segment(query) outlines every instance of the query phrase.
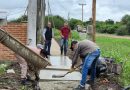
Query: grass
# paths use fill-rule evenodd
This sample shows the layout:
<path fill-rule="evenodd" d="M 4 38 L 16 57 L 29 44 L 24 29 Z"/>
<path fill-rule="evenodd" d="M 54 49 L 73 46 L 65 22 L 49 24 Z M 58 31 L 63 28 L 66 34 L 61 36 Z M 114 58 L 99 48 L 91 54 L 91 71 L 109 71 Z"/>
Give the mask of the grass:
<path fill-rule="evenodd" d="M 101 50 L 101 55 L 104 57 L 108 57 L 115 58 L 117 63 L 122 62 L 123 62 L 123 70 L 122 74 L 120 78 L 120 80 L 123 84 L 124 85 L 130 85 L 130 40 L 126 39 L 112 38 L 103 36 L 99 36 L 98 38 L 97 36 L 97 40 L 96 43 L 100 46 Z"/>
<path fill-rule="evenodd" d="M 7 65 L 5 64 L 0 64 L 0 75 L 4 73 L 6 70 Z"/>
<path fill-rule="evenodd" d="M 11 61 L 5 60 L 3 61 L 2 59 L 0 62 L 0 75 L 6 72 L 7 67 L 11 64 Z"/>

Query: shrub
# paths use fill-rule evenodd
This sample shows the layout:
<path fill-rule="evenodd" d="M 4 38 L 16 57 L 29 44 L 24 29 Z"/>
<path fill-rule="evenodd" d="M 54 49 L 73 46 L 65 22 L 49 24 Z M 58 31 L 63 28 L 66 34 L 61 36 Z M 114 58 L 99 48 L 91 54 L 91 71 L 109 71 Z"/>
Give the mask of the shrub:
<path fill-rule="evenodd" d="M 128 31 L 126 25 L 122 25 L 124 26 L 119 27 L 116 32 L 117 35 L 127 35 L 128 33 Z"/>

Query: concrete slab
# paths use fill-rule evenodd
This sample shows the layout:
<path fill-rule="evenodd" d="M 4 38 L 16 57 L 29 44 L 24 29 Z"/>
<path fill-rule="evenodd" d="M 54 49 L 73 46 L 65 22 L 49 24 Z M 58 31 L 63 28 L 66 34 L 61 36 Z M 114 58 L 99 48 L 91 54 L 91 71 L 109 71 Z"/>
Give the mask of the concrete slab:
<path fill-rule="evenodd" d="M 50 56 L 49 59 L 53 67 L 54 66 L 65 66 L 68 67 L 66 66 L 70 67 L 72 63 L 72 59 L 71 61 L 67 56 Z"/>
<path fill-rule="evenodd" d="M 60 78 L 52 78 L 53 75 L 63 75 L 69 71 L 65 70 L 67 71 L 59 70 L 41 70 L 40 72 L 40 76 L 39 74 L 41 82 L 43 80 L 56 80 L 60 81 L 58 80 L 69 81 L 77 81 L 81 80 L 81 74 L 80 73 L 76 71 L 68 74 L 64 77 Z"/>

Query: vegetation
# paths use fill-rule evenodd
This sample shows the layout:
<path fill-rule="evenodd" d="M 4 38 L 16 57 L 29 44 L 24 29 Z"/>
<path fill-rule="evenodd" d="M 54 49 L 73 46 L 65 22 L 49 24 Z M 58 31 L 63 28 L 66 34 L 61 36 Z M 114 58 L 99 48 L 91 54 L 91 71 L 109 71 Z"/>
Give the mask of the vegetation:
<path fill-rule="evenodd" d="M 71 20 L 70 18 L 69 24 L 72 30 L 74 30 L 77 26 L 78 25 L 83 25 L 82 21 L 77 19 L 72 18 Z"/>
<path fill-rule="evenodd" d="M 5 72 L 6 68 L 7 67 L 3 64 L 0 64 L 0 74 L 3 74 Z"/>
<path fill-rule="evenodd" d="M 23 22 L 27 22 L 28 19 L 26 15 L 24 15 L 16 19 L 9 21 L 12 22 L 20 23 Z"/>
<path fill-rule="evenodd" d="M 56 15 L 57 16 L 46 16 L 45 19 L 45 26 L 46 26 L 48 21 L 50 21 L 51 22 L 53 27 L 59 29 L 62 27 L 65 21 L 65 19 L 60 16 Z M 53 21 L 54 21 L 55 22 L 53 22 Z M 53 24 L 54 23 L 54 26 Z"/>
<path fill-rule="evenodd" d="M 114 21 L 109 19 L 104 22 L 102 21 L 97 21 L 96 24 L 97 31 L 101 33 L 118 34 L 116 35 L 126 35 L 130 34 L 130 15 L 125 15 L 125 16 L 121 18 L 123 19 L 119 22 L 114 23 Z"/>
<path fill-rule="evenodd" d="M 130 56 L 129 58 L 130 52 L 130 47 L 129 49 L 130 45 L 130 40 L 126 39 L 112 38 L 108 37 L 104 37 L 100 36 L 101 37 L 97 37 L 97 44 L 100 46 L 101 50 L 101 55 L 104 57 L 108 57 L 115 58 L 117 63 L 122 62 L 123 62 L 123 72 L 120 78 L 120 81 L 123 83 L 121 84 L 128 85 L 130 84 L 130 71 L 129 73 L 130 69 L 130 65 L 129 67 L 130 63 Z"/>

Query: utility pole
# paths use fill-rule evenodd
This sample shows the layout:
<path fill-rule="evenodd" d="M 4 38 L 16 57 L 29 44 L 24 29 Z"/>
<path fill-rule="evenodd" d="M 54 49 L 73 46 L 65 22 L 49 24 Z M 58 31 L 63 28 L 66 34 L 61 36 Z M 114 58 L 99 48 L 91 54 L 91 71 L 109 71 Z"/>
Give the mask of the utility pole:
<path fill-rule="evenodd" d="M 27 37 L 27 44 L 31 46 L 36 46 L 36 28 L 37 14 L 37 0 L 28 0 L 29 2 L 28 11 L 27 9 L 28 17 L 28 24 Z"/>
<path fill-rule="evenodd" d="M 37 43 L 42 43 L 42 32 L 44 28 L 44 24 L 45 10 L 45 0 L 37 0 L 37 23 L 36 36 L 36 43 L 39 44 Z"/>
<path fill-rule="evenodd" d="M 44 24 L 45 10 L 45 0 L 29 0 L 28 15 L 28 25 L 27 38 L 28 44 L 32 46 L 36 46 L 36 44 L 41 43 L 42 43 L 42 38 L 41 40 L 42 36 L 42 31 L 44 28 Z"/>
<path fill-rule="evenodd" d="M 84 12 L 83 8 L 84 9 L 83 7 L 87 4 L 78 4 L 82 6 L 82 23 L 83 21 L 83 10 Z"/>
<path fill-rule="evenodd" d="M 41 29 L 40 31 L 41 27 L 41 7 L 42 3 L 41 5 L 42 0 L 37 0 L 37 19 L 36 23 L 37 21 L 36 26 L 36 44 L 40 43 L 41 42 L 40 38 L 41 40 Z"/>
<path fill-rule="evenodd" d="M 96 0 L 93 0 L 92 5 L 92 20 L 93 32 L 93 42 L 97 41 L 96 40 Z"/>

